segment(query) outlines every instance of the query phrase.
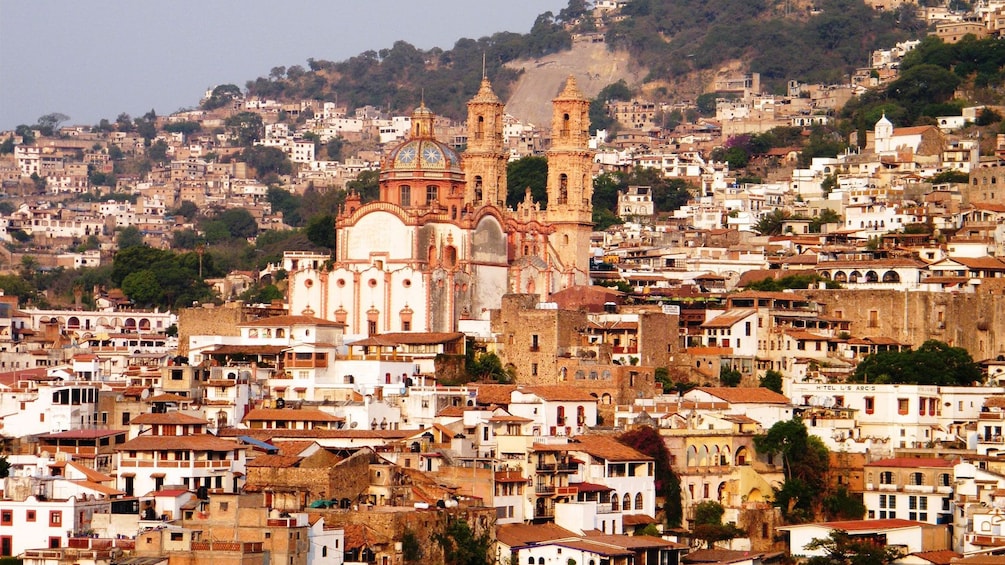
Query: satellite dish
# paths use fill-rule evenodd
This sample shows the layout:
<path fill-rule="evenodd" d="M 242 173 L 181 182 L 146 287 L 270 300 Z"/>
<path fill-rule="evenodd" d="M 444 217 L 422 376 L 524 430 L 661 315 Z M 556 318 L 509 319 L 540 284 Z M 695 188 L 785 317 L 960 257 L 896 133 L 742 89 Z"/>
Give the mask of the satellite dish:
<path fill-rule="evenodd" d="M 354 421 L 350 423 L 349 426 L 351 429 L 355 429 L 357 426 L 357 422 Z"/>
<path fill-rule="evenodd" d="M 147 399 L 150 395 L 150 389 L 146 388 L 144 388 L 141 392 L 140 396 L 142 400 L 143 399 Z"/>

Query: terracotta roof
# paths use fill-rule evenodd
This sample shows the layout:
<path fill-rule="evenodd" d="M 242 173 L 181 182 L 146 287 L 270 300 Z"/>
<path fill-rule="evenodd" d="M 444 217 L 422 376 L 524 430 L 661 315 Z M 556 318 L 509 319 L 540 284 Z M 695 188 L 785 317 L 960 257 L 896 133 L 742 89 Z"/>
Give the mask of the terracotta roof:
<path fill-rule="evenodd" d="M 67 461 L 67 466 L 77 471 L 85 476 L 87 481 L 97 483 L 114 482 L 114 477 L 106 474 L 73 462 L 74 461 Z"/>
<path fill-rule="evenodd" d="M 311 316 L 301 315 L 282 315 L 280 316 L 268 317 L 248 322 L 237 324 L 238 327 L 286 327 L 298 325 L 311 325 L 331 327 L 345 327 L 345 324 Z"/>
<path fill-rule="evenodd" d="M 38 439 L 95 439 L 126 434 L 126 430 L 110 430 L 88 429 L 77 429 L 38 435 Z"/>
<path fill-rule="evenodd" d="M 295 467 L 303 459 L 299 456 L 285 455 L 278 455 L 265 454 L 256 456 L 254 459 L 249 460 L 246 465 L 248 468 L 257 467 L 288 468 Z"/>
<path fill-rule="evenodd" d="M 987 256 L 983 257 L 972 258 L 968 257 L 953 257 L 952 260 L 970 269 L 989 270 L 1005 270 L 1005 263 L 994 257 Z"/>
<path fill-rule="evenodd" d="M 466 407 L 462 406 L 447 406 L 435 415 L 438 417 L 463 417 L 464 412 Z"/>
<path fill-rule="evenodd" d="M 298 455 L 310 447 L 316 444 L 316 441 L 305 440 L 299 441 L 276 441 L 273 445 L 280 450 L 280 455 Z"/>
<path fill-rule="evenodd" d="M 218 431 L 219 437 L 229 437 L 248 436 L 263 441 L 270 441 L 275 438 L 286 439 L 356 439 L 399 440 L 409 437 L 414 434 L 417 430 L 365 430 L 343 429 L 317 429 L 303 430 L 281 429 L 259 429 L 225 428 Z"/>
<path fill-rule="evenodd" d="M 569 482 L 569 487 L 576 487 L 580 493 L 605 492 L 609 492 L 615 489 L 602 484 L 584 482 L 580 483 Z"/>
<path fill-rule="evenodd" d="M 575 533 L 551 523 L 537 525 L 521 524 L 505 524 L 496 527 L 496 539 L 511 548 L 517 548 L 550 540 L 575 537 Z"/>
<path fill-rule="evenodd" d="M 574 437 L 570 446 L 573 451 L 581 451 L 608 461 L 651 461 L 652 458 L 635 449 L 621 443 L 610 436 L 590 435 L 583 435 Z"/>
<path fill-rule="evenodd" d="M 934 551 L 930 551 L 916 552 L 909 555 L 931 562 L 935 565 L 947 565 L 964 556 L 951 550 L 936 550 Z"/>
<path fill-rule="evenodd" d="M 610 557 L 629 556 L 634 553 L 622 547 L 613 546 L 588 540 L 589 539 L 578 538 L 578 539 L 555 541 L 549 543 L 554 545 Z"/>
<path fill-rule="evenodd" d="M 732 404 L 739 403 L 780 404 L 790 404 L 790 399 L 778 393 L 763 387 L 699 387 L 693 390 L 701 391 Z"/>
<path fill-rule="evenodd" d="M 563 385 L 539 385 L 535 386 L 523 387 L 519 389 L 522 392 L 533 394 L 540 397 L 545 400 L 550 401 L 594 402 L 598 399 L 591 395 L 589 390 L 578 387 Z"/>
<path fill-rule="evenodd" d="M 204 419 L 192 416 L 176 411 L 162 413 L 147 413 L 141 414 L 130 420 L 130 424 L 147 425 L 208 425 L 208 421 Z"/>
<path fill-rule="evenodd" d="M 705 322 L 700 326 L 703 328 L 728 328 L 748 317 L 756 314 L 756 310 L 749 308 L 739 308 L 727 311 Z"/>
<path fill-rule="evenodd" d="M 81 487 L 109 496 L 119 496 L 127 493 L 103 484 L 84 480 L 83 480 L 68 481 Z"/>
<path fill-rule="evenodd" d="M 900 457 L 898 458 L 891 458 L 874 461 L 866 464 L 865 467 L 884 467 L 907 468 L 923 468 L 932 467 L 947 468 L 955 466 L 953 462 L 945 459 L 933 458 L 916 458 Z"/>
<path fill-rule="evenodd" d="M 344 547 L 349 550 L 367 548 L 373 548 L 378 545 L 384 545 L 392 542 L 391 538 L 382 535 L 368 526 L 361 524 L 346 524 L 343 526 L 344 532 Z"/>
<path fill-rule="evenodd" d="M 491 384 L 481 384 L 477 385 L 468 385 L 476 391 L 476 397 L 478 404 L 486 404 L 509 405 L 511 401 L 511 393 L 518 388 L 515 385 Z"/>
<path fill-rule="evenodd" d="M 292 421 L 315 422 L 337 422 L 344 421 L 344 418 L 338 417 L 316 409 L 306 408 L 296 409 L 258 408 L 250 411 L 243 417 L 242 422 L 257 421 Z"/>
<path fill-rule="evenodd" d="M 177 394 L 167 393 L 164 393 L 149 397 L 144 401 L 148 403 L 163 402 L 175 402 L 179 403 L 184 402 L 195 402 L 192 398 L 185 397 Z"/>
<path fill-rule="evenodd" d="M 230 451 L 242 448 L 234 441 L 223 439 L 207 434 L 197 434 L 182 436 L 139 436 L 116 447 L 116 451 L 149 451 L 153 450 L 208 451 Z"/>
<path fill-rule="evenodd" d="M 534 421 L 528 418 L 507 414 L 493 415 L 488 421 L 494 423 L 528 423 Z"/>
<path fill-rule="evenodd" d="M 926 523 L 901 519 L 877 519 L 875 520 L 861 520 L 828 522 L 809 524 L 786 526 L 779 526 L 778 529 L 786 529 L 797 528 L 803 526 L 813 526 L 822 527 L 834 530 L 843 530 L 849 532 L 863 532 L 893 529 L 899 529 L 911 527 L 920 527 L 929 526 Z"/>
<path fill-rule="evenodd" d="M 520 471 L 499 471 L 495 473 L 495 481 L 498 483 L 523 483 L 527 481 Z"/>
<path fill-rule="evenodd" d="M 687 549 L 687 545 L 671 542 L 655 536 L 640 536 L 597 533 L 589 533 L 586 537 L 590 540 L 617 546 L 632 550 L 637 550 L 657 548 L 680 549 Z M 624 525 L 635 525 L 655 523 L 660 522 L 654 518 L 639 514 L 631 514 L 623 516 Z"/>

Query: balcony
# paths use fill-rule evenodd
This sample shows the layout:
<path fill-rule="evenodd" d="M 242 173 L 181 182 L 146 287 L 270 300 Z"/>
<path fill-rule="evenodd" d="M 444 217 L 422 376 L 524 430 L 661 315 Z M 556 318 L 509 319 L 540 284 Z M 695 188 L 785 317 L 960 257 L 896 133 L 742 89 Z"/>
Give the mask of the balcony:
<path fill-rule="evenodd" d="M 877 489 L 881 492 L 896 492 L 898 489 L 896 484 L 880 484 Z"/>
<path fill-rule="evenodd" d="M 568 472 L 573 473 L 578 471 L 578 464 L 570 463 L 562 462 L 564 463 L 537 463 L 536 470 L 541 473 L 549 473 Z"/>
<path fill-rule="evenodd" d="M 918 493 L 935 493 L 935 485 L 904 485 L 903 489 L 905 492 Z"/>
<path fill-rule="evenodd" d="M 205 541 L 193 541 L 191 545 L 192 551 L 220 551 L 250 553 L 263 553 L 263 546 L 262 542 L 225 542 L 215 541 L 211 542 Z"/>

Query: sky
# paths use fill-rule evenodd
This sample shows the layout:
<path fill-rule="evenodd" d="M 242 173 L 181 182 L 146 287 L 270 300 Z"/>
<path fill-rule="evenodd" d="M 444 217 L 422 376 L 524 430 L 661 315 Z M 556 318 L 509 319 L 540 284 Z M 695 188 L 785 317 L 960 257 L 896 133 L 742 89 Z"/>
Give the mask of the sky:
<path fill-rule="evenodd" d="M 268 74 L 272 67 L 298 65 L 307 68 L 307 58 L 340 61 L 365 51 L 391 47 L 396 40 L 404 40 L 420 49 L 451 48 L 459 38 L 475 39 L 502 31 L 528 33 L 539 13 L 564 9 L 566 0 L 75 0 L 0 0 L 0 132 L 22 124 L 34 124 L 41 115 L 57 112 L 71 117 L 65 124 L 96 124 L 102 117 L 113 121 L 122 111 L 136 117 L 154 109 L 159 116 L 197 106 L 206 89 L 218 84 L 233 83 L 243 88 L 246 82 Z"/>

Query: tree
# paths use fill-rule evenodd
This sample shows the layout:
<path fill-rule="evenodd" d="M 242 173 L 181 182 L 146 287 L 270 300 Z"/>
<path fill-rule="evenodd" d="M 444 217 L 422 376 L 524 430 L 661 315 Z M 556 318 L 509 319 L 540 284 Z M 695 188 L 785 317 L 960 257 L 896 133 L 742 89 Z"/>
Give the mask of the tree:
<path fill-rule="evenodd" d="M 835 223 L 840 224 L 842 219 L 840 215 L 832 209 L 828 208 L 823 208 L 820 213 L 811 220 L 809 227 L 809 231 L 812 233 L 821 233 L 823 226 L 827 224 L 831 224 Z"/>
<path fill-rule="evenodd" d="M 162 300 L 164 292 L 158 280 L 158 275 L 149 269 L 143 269 L 129 274 L 122 282 L 122 290 L 136 305 L 149 306 L 157 304 Z"/>
<path fill-rule="evenodd" d="M 257 235 L 259 231 L 258 223 L 249 211 L 243 208 L 229 208 L 220 214 L 217 219 L 225 225 L 228 232 L 231 237 L 244 239 L 251 238 Z"/>
<path fill-rule="evenodd" d="M 286 175 L 291 173 L 293 169 L 292 163 L 283 151 L 277 147 L 257 146 L 249 146 L 242 153 L 242 158 L 248 165 L 254 169 L 256 178 L 260 180 L 264 180 L 273 175 Z"/>
<path fill-rule="evenodd" d="M 958 183 L 969 184 L 969 174 L 965 172 L 954 169 L 950 169 L 941 172 L 935 175 L 931 179 L 931 183 L 934 184 Z"/>
<path fill-rule="evenodd" d="M 192 221 L 199 212 L 199 207 L 194 202 L 187 200 L 183 200 L 176 209 L 172 211 L 172 214 L 184 217 L 187 221 Z"/>
<path fill-rule="evenodd" d="M 500 358 L 494 353 L 488 353 L 481 353 L 474 358 L 468 365 L 467 370 L 470 377 L 474 380 L 483 382 L 492 380 L 502 383 L 512 383 L 515 379 L 514 371 L 504 366 Z"/>
<path fill-rule="evenodd" d="M 329 214 L 325 214 L 312 217 L 308 223 L 305 232 L 309 240 L 316 245 L 332 250 L 335 248 L 336 241 L 335 218 Z"/>
<path fill-rule="evenodd" d="M 761 387 L 768 388 L 768 389 L 781 394 L 783 389 L 783 377 L 781 373 L 773 370 L 767 370 L 764 376 L 760 378 L 759 385 Z"/>
<path fill-rule="evenodd" d="M 239 145 L 250 147 L 256 141 L 260 139 L 264 131 L 264 126 L 262 118 L 259 114 L 246 111 L 234 115 L 226 119 L 225 124 L 236 138 Z"/>
<path fill-rule="evenodd" d="M 849 520 L 861 520 L 866 513 L 866 509 L 861 496 L 851 493 L 845 485 L 841 485 L 833 492 L 827 495 L 823 501 L 823 509 L 828 521 Z"/>
<path fill-rule="evenodd" d="M 734 368 L 724 367 L 720 371 L 719 381 L 722 385 L 728 387 L 737 387 L 742 381 L 742 373 Z"/>
<path fill-rule="evenodd" d="M 415 563 L 419 561 L 423 558 L 423 553 L 421 545 L 418 538 L 412 530 L 406 529 L 402 536 L 401 542 L 402 544 L 402 552 L 403 558 L 406 563 Z"/>
<path fill-rule="evenodd" d="M 711 500 L 705 500 L 696 505 L 694 509 L 694 529 L 693 534 L 695 538 L 705 541 L 709 550 L 713 547 L 715 542 L 732 539 L 744 533 L 732 523 L 723 524 L 722 520 L 725 510 L 719 502 Z"/>
<path fill-rule="evenodd" d="M 136 226 L 127 226 L 120 231 L 117 237 L 118 248 L 121 250 L 132 247 L 143 246 L 145 245 L 142 234 Z"/>
<path fill-rule="evenodd" d="M 835 530 L 826 538 L 818 538 L 813 540 L 805 546 L 805 550 L 823 550 L 827 555 L 813 557 L 808 560 L 808 565 L 888 565 L 892 563 L 903 555 L 902 550 L 898 547 L 875 543 L 873 539 L 856 538 L 849 535 L 845 530 Z"/>
<path fill-rule="evenodd" d="M 548 198 L 547 188 L 548 163 L 546 158 L 541 156 L 528 156 L 514 161 L 510 161 L 507 165 L 507 205 L 512 208 L 516 208 L 524 199 L 526 190 L 530 189 L 532 199 L 546 208 Z"/>
<path fill-rule="evenodd" d="M 783 223 L 789 219 L 791 215 L 786 211 L 782 209 L 775 209 L 761 216 L 753 227 L 760 235 L 780 235 L 782 232 Z"/>
<path fill-rule="evenodd" d="M 781 455 L 785 481 L 775 492 L 775 504 L 780 507 L 784 517 L 791 522 L 809 521 L 815 515 L 820 498 L 826 489 L 826 476 L 829 466 L 829 452 L 819 438 L 810 435 L 801 420 L 794 418 L 787 421 L 778 421 L 764 434 L 754 438 L 755 447 L 760 454 Z"/>
<path fill-rule="evenodd" d="M 346 191 L 358 193 L 363 203 L 377 200 L 379 197 L 379 171 L 371 170 L 359 172 L 356 178 L 346 183 Z"/>
<path fill-rule="evenodd" d="M 983 374 L 966 349 L 952 346 L 938 340 L 927 340 L 917 350 L 899 351 L 884 351 L 867 356 L 857 367 L 850 380 L 854 382 L 864 382 L 882 384 L 910 384 L 952 386 L 970 386 L 983 380 Z"/>
<path fill-rule="evenodd" d="M 220 108 L 242 97 L 242 92 L 238 86 L 231 84 L 223 84 L 215 87 L 210 96 L 202 102 L 202 109 L 209 110 Z"/>
<path fill-rule="evenodd" d="M 670 464 L 670 454 L 665 442 L 657 430 L 648 426 L 640 426 L 617 437 L 618 442 L 633 448 L 654 459 L 655 467 L 655 485 L 657 496 L 663 499 L 667 525 L 674 527 L 679 527 L 683 520 L 683 508 L 681 494 L 680 481 Z"/>
<path fill-rule="evenodd" d="M 41 133 L 46 136 L 52 136 L 61 123 L 69 119 L 69 116 L 57 112 L 44 115 L 38 118 L 36 126 Z"/>
<path fill-rule="evenodd" d="M 432 538 L 440 545 L 444 552 L 444 564 L 449 565 L 488 565 L 491 561 L 490 549 L 493 542 L 487 533 L 476 535 L 465 519 L 461 518 L 450 522 L 443 533 L 435 533 Z"/>

